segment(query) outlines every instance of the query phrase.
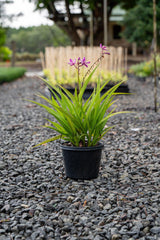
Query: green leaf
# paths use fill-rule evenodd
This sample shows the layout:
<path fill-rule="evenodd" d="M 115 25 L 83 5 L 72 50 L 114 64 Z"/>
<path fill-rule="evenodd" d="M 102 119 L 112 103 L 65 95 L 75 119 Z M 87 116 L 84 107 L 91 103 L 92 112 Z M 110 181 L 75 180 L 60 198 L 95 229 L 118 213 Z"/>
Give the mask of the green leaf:
<path fill-rule="evenodd" d="M 75 90 L 74 95 L 72 94 L 66 89 L 61 86 L 55 87 L 49 81 L 43 80 L 49 87 L 53 93 L 55 97 L 49 98 L 46 97 L 41 94 L 36 95 L 46 101 L 47 105 L 30 100 L 29 101 L 38 105 L 42 107 L 50 114 L 55 118 L 56 121 L 48 120 L 52 126 L 45 126 L 61 134 L 56 137 L 47 140 L 35 146 L 38 146 L 51 141 L 61 138 L 72 143 L 75 146 L 79 146 L 80 141 L 84 147 L 87 141 L 89 147 L 95 145 L 113 126 L 105 128 L 107 122 L 109 118 L 117 114 L 124 113 L 127 112 L 114 112 L 116 108 L 115 106 L 109 113 L 108 110 L 116 101 L 113 101 L 114 96 L 120 94 L 115 92 L 121 83 L 114 86 L 101 96 L 101 92 L 107 83 L 100 87 L 100 79 L 97 83 L 97 87 L 93 91 L 90 97 L 85 101 L 83 101 L 83 95 L 86 88 L 96 68 L 90 73 L 84 84 L 80 89 L 79 95 L 76 87 Z"/>
<path fill-rule="evenodd" d="M 33 147 L 33 148 L 47 143 L 53 141 L 54 141 L 61 138 L 62 136 L 63 135 L 58 135 L 54 137 L 53 137 L 42 142 L 34 146 Z"/>

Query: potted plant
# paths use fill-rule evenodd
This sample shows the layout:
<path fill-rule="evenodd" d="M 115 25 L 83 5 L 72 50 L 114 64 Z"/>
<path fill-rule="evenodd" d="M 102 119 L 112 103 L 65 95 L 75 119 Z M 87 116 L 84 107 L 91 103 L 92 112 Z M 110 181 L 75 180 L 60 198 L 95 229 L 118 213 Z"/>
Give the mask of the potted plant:
<path fill-rule="evenodd" d="M 90 62 L 86 61 L 85 56 L 83 59 L 79 58 L 74 60 L 70 59 L 69 65 L 76 68 L 77 74 L 77 86 L 73 94 L 60 85 L 58 86 L 53 86 L 48 80 L 42 79 L 56 96 L 56 98 L 52 97 L 47 97 L 39 93 L 38 96 L 46 101 L 47 105 L 37 102 L 31 100 L 31 102 L 37 104 L 43 108 L 54 117 L 52 120 L 48 120 L 51 126 L 45 126 L 59 134 L 36 145 L 35 147 L 58 139 L 61 139 L 65 141 L 61 144 L 63 155 L 66 176 L 75 179 L 92 179 L 98 177 L 102 148 L 103 150 L 103 145 L 100 141 L 103 137 L 113 126 L 106 126 L 109 118 L 122 112 L 115 112 L 115 107 L 111 110 L 107 111 L 115 101 L 113 101 L 114 96 L 119 94 L 115 92 L 121 83 L 118 83 L 101 96 L 101 92 L 105 87 L 108 82 L 107 82 L 101 86 L 99 80 L 91 95 L 85 102 L 83 99 L 83 95 L 88 84 L 99 64 L 105 56 L 110 54 L 107 50 L 106 46 L 100 44 L 101 52 L 100 56 L 89 69 L 84 76 L 82 82 L 80 79 L 80 69 L 85 66 L 87 69 Z"/>

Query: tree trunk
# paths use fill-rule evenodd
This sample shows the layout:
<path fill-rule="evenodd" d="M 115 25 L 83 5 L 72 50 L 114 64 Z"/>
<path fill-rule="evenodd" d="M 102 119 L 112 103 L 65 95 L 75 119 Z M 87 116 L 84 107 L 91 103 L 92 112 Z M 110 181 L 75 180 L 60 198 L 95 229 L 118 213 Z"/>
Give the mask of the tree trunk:
<path fill-rule="evenodd" d="M 153 31 L 154 47 L 154 56 L 153 54 L 154 62 L 154 98 L 155 112 L 157 112 L 157 71 L 156 60 L 157 44 L 157 31 L 156 16 L 156 0 L 153 0 Z"/>
<path fill-rule="evenodd" d="M 69 3 L 69 1 L 67 0 L 65 0 L 65 4 L 67 13 L 68 20 L 69 30 L 68 28 L 71 37 L 73 41 L 74 41 L 76 46 L 80 45 L 80 37 L 78 35 L 77 30 L 73 21 L 73 17 L 70 12 Z"/>

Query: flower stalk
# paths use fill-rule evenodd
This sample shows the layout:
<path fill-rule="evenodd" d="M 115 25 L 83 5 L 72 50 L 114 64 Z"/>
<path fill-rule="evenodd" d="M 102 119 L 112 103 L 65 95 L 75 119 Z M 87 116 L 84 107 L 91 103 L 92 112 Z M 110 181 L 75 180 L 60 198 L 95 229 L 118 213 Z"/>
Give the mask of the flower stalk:
<path fill-rule="evenodd" d="M 100 57 L 93 63 L 84 76 L 82 80 L 82 84 L 80 81 L 80 67 L 84 66 L 87 67 L 90 62 L 87 62 L 84 56 L 83 59 L 78 58 L 78 59 L 76 64 L 76 59 L 72 60 L 71 58 L 68 64 L 71 66 L 74 66 L 77 70 L 77 79 L 78 87 L 77 92 L 79 93 L 80 90 L 83 85 L 84 82 L 86 78 L 95 68 L 101 61 L 104 57 L 105 54 L 111 55 L 110 54 L 107 49 L 107 47 L 102 45 L 103 44 L 100 44 L 101 52 Z"/>

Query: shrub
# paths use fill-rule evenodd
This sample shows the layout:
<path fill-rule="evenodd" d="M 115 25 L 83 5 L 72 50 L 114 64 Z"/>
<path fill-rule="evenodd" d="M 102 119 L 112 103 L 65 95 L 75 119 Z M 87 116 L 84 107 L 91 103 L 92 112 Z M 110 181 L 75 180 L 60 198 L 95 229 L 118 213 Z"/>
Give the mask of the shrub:
<path fill-rule="evenodd" d="M 6 82 L 10 82 L 17 79 L 21 77 L 25 74 L 26 70 L 25 68 L 19 67 L 9 67 L 7 68 L 0 68 L 0 84 Z"/>
<path fill-rule="evenodd" d="M 34 61 L 39 58 L 39 54 L 36 54 L 25 52 L 21 53 L 16 53 L 16 60 L 19 61 Z"/>
<path fill-rule="evenodd" d="M 148 61 L 144 62 L 143 62 L 139 64 L 132 65 L 129 70 L 129 72 L 134 74 L 135 76 L 140 77 L 144 77 L 153 76 L 154 72 L 154 65 L 153 60 Z M 156 58 L 157 70 L 158 75 L 160 72 L 160 57 L 159 54 Z"/>
<path fill-rule="evenodd" d="M 8 47 L 6 47 L 2 46 L 1 48 L 0 46 L 0 60 L 4 61 L 9 60 L 10 60 L 12 52 Z"/>
<path fill-rule="evenodd" d="M 133 65 L 131 66 L 129 72 L 134 74 L 135 76 L 140 77 L 144 77 L 148 76 L 147 72 L 146 74 L 144 70 L 145 64 L 144 62 L 139 64 Z"/>

